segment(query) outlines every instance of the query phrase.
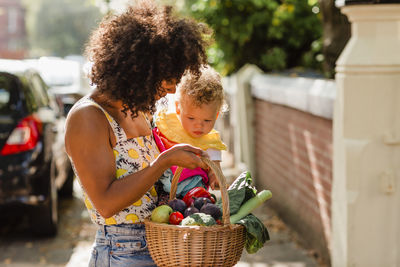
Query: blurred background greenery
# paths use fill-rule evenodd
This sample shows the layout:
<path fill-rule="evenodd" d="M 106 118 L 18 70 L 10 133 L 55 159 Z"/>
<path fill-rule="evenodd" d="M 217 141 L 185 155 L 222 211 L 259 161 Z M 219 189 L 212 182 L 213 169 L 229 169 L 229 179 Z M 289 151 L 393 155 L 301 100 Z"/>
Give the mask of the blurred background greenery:
<path fill-rule="evenodd" d="M 205 22 L 211 26 L 215 32 L 216 43 L 209 51 L 210 62 L 216 66 L 223 74 L 231 74 L 247 63 L 255 64 L 265 71 L 282 70 L 299 66 L 320 70 L 323 58 L 321 51 L 322 26 L 317 0 L 288 0 L 284 1 L 274 0 L 213 0 L 209 1 L 197 0 L 186 0 L 184 11 L 196 18 Z"/>
<path fill-rule="evenodd" d="M 82 54 L 83 47 L 91 31 L 96 26 L 103 15 L 98 6 L 96 6 L 94 1 L 88 0 L 23 0 L 26 10 L 26 27 L 28 35 L 29 53 L 30 57 L 47 56 L 57 56 L 62 57 L 73 54 Z"/>
<path fill-rule="evenodd" d="M 171 4 L 175 6 L 177 11 L 184 15 L 192 17 L 209 25 L 214 31 L 215 43 L 208 49 L 209 63 L 223 75 L 229 75 L 235 72 L 247 63 L 254 64 L 266 72 L 282 72 L 286 71 L 303 72 L 310 71 L 332 79 L 334 72 L 334 64 L 350 35 L 350 26 L 346 19 L 334 5 L 334 0 L 185 0 L 158 0 L 164 4 Z M 82 54 L 83 48 L 91 31 L 96 27 L 103 16 L 107 13 L 118 12 L 118 1 L 121 8 L 132 1 L 114 0 L 23 0 L 26 10 L 26 22 L 28 35 L 29 57 L 52 56 L 62 57 L 72 54 Z"/>

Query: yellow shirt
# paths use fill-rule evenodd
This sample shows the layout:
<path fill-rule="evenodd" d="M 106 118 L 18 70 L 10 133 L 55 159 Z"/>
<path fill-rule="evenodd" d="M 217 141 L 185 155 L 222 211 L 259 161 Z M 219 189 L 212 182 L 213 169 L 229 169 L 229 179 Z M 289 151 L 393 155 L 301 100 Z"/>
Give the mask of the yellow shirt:
<path fill-rule="evenodd" d="M 198 138 L 194 138 L 189 135 L 185 130 L 182 125 L 176 113 L 167 113 L 163 111 L 158 114 L 156 121 L 156 125 L 162 134 L 169 140 L 176 143 L 184 143 L 192 145 L 200 148 L 204 150 L 210 149 L 226 150 L 226 145 L 221 141 L 219 132 L 214 129 L 207 134 L 203 136 Z"/>

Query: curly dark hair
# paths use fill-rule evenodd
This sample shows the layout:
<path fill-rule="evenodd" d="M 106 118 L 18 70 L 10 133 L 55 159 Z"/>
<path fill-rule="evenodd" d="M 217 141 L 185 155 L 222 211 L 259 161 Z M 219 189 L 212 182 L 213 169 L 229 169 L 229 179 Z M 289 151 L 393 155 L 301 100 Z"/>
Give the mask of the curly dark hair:
<path fill-rule="evenodd" d="M 135 6 L 128 7 L 123 14 L 107 16 L 92 34 L 86 47 L 85 52 L 87 59 L 93 63 L 89 77 L 100 92 L 106 94 L 113 100 L 119 100 L 123 101 L 124 113 L 130 109 L 133 116 L 137 116 L 139 111 L 154 113 L 155 109 L 156 96 L 160 93 L 162 80 L 170 81 L 175 78 L 178 83 L 186 70 L 198 76 L 201 64 L 207 63 L 206 48 L 210 41 L 204 37 L 210 36 L 211 30 L 207 25 L 199 23 L 189 18 L 179 18 L 174 14 L 171 6 L 158 6 L 151 0 L 137 2 Z"/>

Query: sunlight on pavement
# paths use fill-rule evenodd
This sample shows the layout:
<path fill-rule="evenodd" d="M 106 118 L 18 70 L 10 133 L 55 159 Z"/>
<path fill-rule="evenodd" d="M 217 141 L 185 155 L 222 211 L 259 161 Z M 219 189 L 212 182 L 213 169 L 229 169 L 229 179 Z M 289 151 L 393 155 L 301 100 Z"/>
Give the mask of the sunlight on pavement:
<path fill-rule="evenodd" d="M 69 261 L 66 265 L 66 267 L 87 267 L 88 265 L 89 260 L 91 252 L 92 243 L 90 242 L 81 242 L 77 244 L 77 245 L 74 249 Z"/>
<path fill-rule="evenodd" d="M 65 267 L 87 267 L 88 265 L 91 253 L 91 249 L 93 244 L 93 241 L 89 241 L 85 240 L 77 243 L 73 250 L 73 251 L 69 260 Z M 74 196 L 82 200 L 83 191 L 77 179 L 75 179 L 74 182 Z M 87 235 L 89 233 L 82 233 L 84 232 L 91 231 L 93 232 L 92 236 L 94 241 L 94 233 L 95 235 L 94 228 L 90 230 L 90 226 L 89 229 L 81 229 L 81 234 Z M 82 216 L 88 216 L 88 215 L 85 209 L 82 213 Z M 92 226 L 93 228 L 93 225 L 89 225 Z"/>
<path fill-rule="evenodd" d="M 289 262 L 291 263 L 278 262 L 270 264 L 258 262 L 253 262 L 251 263 L 239 261 L 235 266 L 236 267 L 304 267 L 307 265 L 301 262 Z"/>

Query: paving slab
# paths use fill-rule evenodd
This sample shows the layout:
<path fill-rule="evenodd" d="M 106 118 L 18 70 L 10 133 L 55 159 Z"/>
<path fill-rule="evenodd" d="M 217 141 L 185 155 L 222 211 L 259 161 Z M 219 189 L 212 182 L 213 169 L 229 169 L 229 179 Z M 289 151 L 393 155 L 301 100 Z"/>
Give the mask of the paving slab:
<path fill-rule="evenodd" d="M 234 267 L 318 267 L 323 265 L 317 261 L 309 251 L 300 245 L 300 240 L 292 230 L 284 224 L 282 220 L 278 217 L 274 211 L 268 207 L 268 200 L 260 207 L 256 209 L 253 213 L 256 216 L 266 225 L 270 235 L 270 240 L 265 243 L 264 247 L 254 254 L 248 254 L 245 249 L 239 262 Z"/>

